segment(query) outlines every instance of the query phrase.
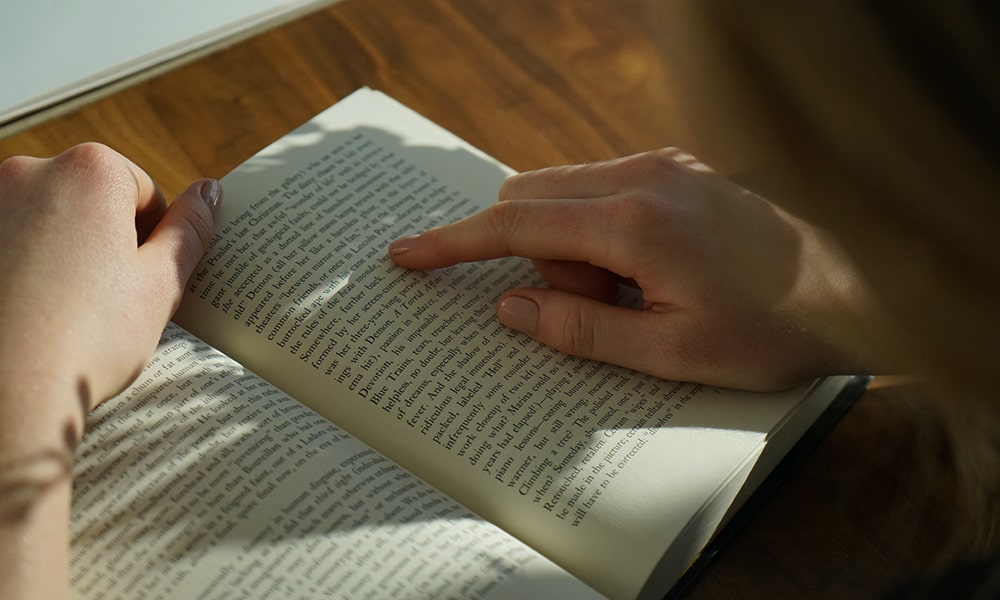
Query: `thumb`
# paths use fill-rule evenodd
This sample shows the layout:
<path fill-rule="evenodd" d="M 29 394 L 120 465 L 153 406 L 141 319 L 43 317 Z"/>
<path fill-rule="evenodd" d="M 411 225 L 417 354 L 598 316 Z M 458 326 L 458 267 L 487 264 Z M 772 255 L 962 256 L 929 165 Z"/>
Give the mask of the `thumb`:
<path fill-rule="evenodd" d="M 657 325 L 665 325 L 659 320 L 667 315 L 617 306 L 561 290 L 533 288 L 524 288 L 510 291 L 502 297 L 497 307 L 497 317 L 501 323 L 557 350 L 581 357 L 611 363 L 669 379 L 671 364 L 664 355 L 669 344 L 658 331 Z"/>
<path fill-rule="evenodd" d="M 150 290 L 158 289 L 158 297 L 171 299 L 170 314 L 179 303 L 183 289 L 196 266 L 207 250 L 211 242 L 215 219 L 222 202 L 222 188 L 216 179 L 201 179 L 192 183 L 172 202 L 155 228 L 139 249 L 157 283 L 147 286 Z"/>

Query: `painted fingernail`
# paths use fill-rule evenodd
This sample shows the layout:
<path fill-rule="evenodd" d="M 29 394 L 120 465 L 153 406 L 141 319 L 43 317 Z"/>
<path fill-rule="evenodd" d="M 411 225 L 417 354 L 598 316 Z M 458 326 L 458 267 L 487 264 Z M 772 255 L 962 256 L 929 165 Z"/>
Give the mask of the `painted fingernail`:
<path fill-rule="evenodd" d="M 506 326 L 517 331 L 533 336 L 536 332 L 539 308 L 537 304 L 533 301 L 519 296 L 510 296 L 501 301 L 497 313 L 499 321 Z"/>
<path fill-rule="evenodd" d="M 419 236 L 413 235 L 394 240 L 388 247 L 388 251 L 390 255 L 402 255 L 411 250 L 417 237 Z"/>
<path fill-rule="evenodd" d="M 200 193 L 202 199 L 210 208 L 213 212 L 217 210 L 221 202 L 222 192 L 220 183 L 215 179 L 207 179 L 201 184 Z"/>

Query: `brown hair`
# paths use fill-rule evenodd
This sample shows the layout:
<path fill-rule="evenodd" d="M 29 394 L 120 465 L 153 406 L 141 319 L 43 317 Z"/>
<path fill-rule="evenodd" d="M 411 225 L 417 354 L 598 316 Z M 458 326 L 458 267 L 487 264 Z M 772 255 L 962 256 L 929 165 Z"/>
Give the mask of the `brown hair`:
<path fill-rule="evenodd" d="M 868 285 L 874 304 L 869 318 L 830 327 L 844 347 L 874 350 L 891 364 L 927 379 L 955 437 L 956 467 L 969 487 L 964 497 L 975 504 L 974 541 L 984 548 L 995 533 L 1000 495 L 1000 404 L 992 388 L 1000 356 L 1000 97 L 1000 72 L 994 59 L 1000 55 L 1000 5 L 989 1 L 951 0 L 887 3 L 859 0 L 804 2 L 704 0 L 688 3 L 696 37 L 691 45 L 698 70 L 690 75 L 712 148 L 726 146 L 740 164 L 752 163 L 759 172 L 763 194 L 829 232 L 839 242 Z"/>

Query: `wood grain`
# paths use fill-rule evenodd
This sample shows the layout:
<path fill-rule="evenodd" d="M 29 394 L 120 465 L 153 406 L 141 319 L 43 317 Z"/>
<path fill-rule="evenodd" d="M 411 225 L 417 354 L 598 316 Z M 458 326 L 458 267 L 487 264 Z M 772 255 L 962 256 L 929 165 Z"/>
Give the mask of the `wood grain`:
<path fill-rule="evenodd" d="M 0 141 L 0 157 L 16 154 L 52 155 L 79 141 L 99 141 L 114 147 L 150 172 L 169 196 L 198 176 L 221 176 L 273 140 L 363 84 L 384 91 L 519 170 L 608 158 L 672 144 L 697 149 L 684 117 L 676 107 L 667 13 L 661 2 L 645 0 L 582 2 L 503 2 L 451 0 L 348 0 L 98 101 L 32 129 Z"/>
<path fill-rule="evenodd" d="M 609 158 L 668 145 L 685 147 L 713 164 L 712 148 L 702 148 L 683 110 L 679 66 L 685 52 L 665 1 L 649 0 L 346 0 L 114 94 L 0 141 L 0 158 L 17 154 L 49 156 L 82 141 L 99 141 L 114 147 L 148 171 L 170 198 L 200 175 L 220 177 L 272 141 L 363 84 L 381 89 L 518 170 Z M 916 574 L 940 561 L 954 513 L 946 464 L 937 459 L 943 445 L 934 421 L 905 386 L 885 385 L 868 392 L 815 452 L 811 454 L 689 591 L 690 599 L 878 597 L 897 580 Z M 724 172 L 739 171 L 740 165 L 725 165 Z"/>

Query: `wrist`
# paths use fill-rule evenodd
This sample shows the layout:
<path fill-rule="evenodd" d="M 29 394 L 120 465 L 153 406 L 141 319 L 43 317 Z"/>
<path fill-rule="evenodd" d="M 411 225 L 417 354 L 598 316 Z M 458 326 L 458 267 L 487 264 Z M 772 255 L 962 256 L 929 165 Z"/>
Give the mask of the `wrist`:
<path fill-rule="evenodd" d="M 57 598 L 65 595 L 68 582 L 69 523 L 72 471 L 76 445 L 83 432 L 84 416 L 75 385 L 41 374 L 0 368 L 0 596 L 24 598 Z"/>
<path fill-rule="evenodd" d="M 880 340 L 873 335 L 871 324 L 878 322 L 876 306 L 867 283 L 851 259 L 836 242 L 810 226 L 802 224 L 808 230 L 804 235 L 803 261 L 804 267 L 797 296 L 800 302 L 803 325 L 818 335 L 828 347 L 827 358 L 829 362 L 826 370 L 831 373 L 873 374 L 882 371 L 887 367 Z"/>
<path fill-rule="evenodd" d="M 82 381 L 75 384 L 68 378 L 53 374 L 50 369 L 42 370 L 0 368 L 0 460 L 8 460 L 17 455 L 38 455 L 67 457 L 71 463 L 77 445 L 83 433 L 89 402 L 88 394 Z"/>

